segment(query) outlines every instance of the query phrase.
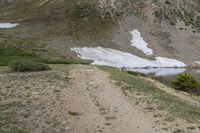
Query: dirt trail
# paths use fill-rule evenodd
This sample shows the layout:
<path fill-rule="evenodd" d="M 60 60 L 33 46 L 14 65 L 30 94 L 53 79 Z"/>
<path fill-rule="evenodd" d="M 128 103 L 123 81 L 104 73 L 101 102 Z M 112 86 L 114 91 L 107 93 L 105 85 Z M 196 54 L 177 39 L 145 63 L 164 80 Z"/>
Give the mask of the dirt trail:
<path fill-rule="evenodd" d="M 96 68 L 79 67 L 73 69 L 70 73 L 70 78 L 73 78 L 72 89 L 73 93 L 70 94 L 72 95 L 71 99 L 74 103 L 72 106 L 74 110 L 81 113 L 80 119 L 74 121 L 73 125 L 72 132 L 77 133 L 82 133 L 87 132 L 92 133 L 96 132 L 117 133 L 152 133 L 157 132 L 153 128 L 153 124 L 149 117 L 141 111 L 136 109 L 133 105 L 128 102 L 119 87 L 115 86 L 108 78 L 108 74 Z"/>
<path fill-rule="evenodd" d="M 7 130 L 16 128 L 33 133 L 37 132 L 52 133 L 119 133 L 187 133 L 199 133 L 197 126 L 177 118 L 172 117 L 169 113 L 164 110 L 157 110 L 153 108 L 153 105 L 147 104 L 142 99 L 143 95 L 136 92 L 132 92 L 128 95 L 125 95 L 120 87 L 116 86 L 114 81 L 109 78 L 109 73 L 103 71 L 94 66 L 80 65 L 73 65 L 69 66 L 63 65 L 52 66 L 53 70 L 35 73 L 20 73 L 0 74 L 0 116 L 6 116 L 4 117 L 0 117 L 0 125 L 2 122 L 4 126 L 0 127 L 0 130 Z M 8 123 L 16 123 L 13 125 Z"/>

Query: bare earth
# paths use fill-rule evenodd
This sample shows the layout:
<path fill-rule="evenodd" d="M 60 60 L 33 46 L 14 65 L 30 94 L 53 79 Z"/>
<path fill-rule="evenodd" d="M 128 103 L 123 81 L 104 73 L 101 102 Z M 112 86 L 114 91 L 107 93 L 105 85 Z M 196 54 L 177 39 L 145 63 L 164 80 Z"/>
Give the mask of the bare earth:
<path fill-rule="evenodd" d="M 70 76 L 74 78 L 73 88 L 79 91 L 75 95 L 74 100 L 78 98 L 80 100 L 73 109 L 84 114 L 76 123 L 74 129 L 73 127 L 73 132 L 79 133 L 84 131 L 92 133 L 95 132 L 99 132 L 120 133 L 124 132 L 125 133 L 132 133 L 133 131 L 136 133 L 147 133 L 145 132 L 152 133 L 156 131 L 152 128 L 152 124 L 150 118 L 146 117 L 146 115 L 133 107 L 125 98 L 119 87 L 116 87 L 108 78 L 108 74 L 95 68 L 88 68 L 81 70 L 80 68 L 76 68 L 70 72 Z"/>
<path fill-rule="evenodd" d="M 174 96 L 178 97 L 184 101 L 185 101 L 195 106 L 200 106 L 200 98 L 197 96 L 192 96 L 187 93 L 182 92 L 178 91 L 175 90 L 168 86 L 163 85 L 163 84 L 156 80 L 150 78 L 140 77 L 140 78 L 150 82 L 152 83 L 158 88 L 165 91 L 166 92 Z"/>
<path fill-rule="evenodd" d="M 173 120 L 169 120 L 170 116 L 167 112 L 156 110 L 152 111 L 145 109 L 148 104 L 135 104 L 137 97 L 143 97 L 143 95 L 133 94 L 125 96 L 120 87 L 116 86 L 114 81 L 109 79 L 109 74 L 92 66 L 73 65 L 71 66 L 56 66 L 52 71 L 35 73 L 0 74 L 0 105 L 10 105 L 11 103 L 17 107 L 15 108 L 6 106 L 0 111 L 9 113 L 12 112 L 12 117 L 11 122 L 14 118 L 18 122 L 18 126 L 29 132 L 35 133 L 39 133 L 43 132 L 47 133 L 99 133 L 97 132 L 111 133 L 180 133 L 184 132 L 189 133 L 198 133 L 198 128 L 191 130 L 186 127 L 197 126 L 174 117 Z M 2 129 L 6 129 L 5 125 L 0 128 Z"/>

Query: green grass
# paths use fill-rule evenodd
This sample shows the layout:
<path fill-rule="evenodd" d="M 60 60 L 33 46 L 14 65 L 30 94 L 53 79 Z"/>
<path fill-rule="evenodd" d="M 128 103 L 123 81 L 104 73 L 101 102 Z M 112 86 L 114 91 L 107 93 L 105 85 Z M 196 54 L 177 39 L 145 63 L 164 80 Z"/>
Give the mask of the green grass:
<path fill-rule="evenodd" d="M 43 63 L 52 64 L 80 64 L 87 65 L 91 63 L 88 61 L 83 60 L 79 59 L 67 59 L 61 58 L 63 59 L 59 58 L 60 59 L 54 58 L 44 58 L 42 59 Z"/>
<path fill-rule="evenodd" d="M 72 116 L 80 116 L 80 113 L 76 112 L 68 111 L 68 114 Z"/>
<path fill-rule="evenodd" d="M 20 125 L 21 123 L 16 116 L 15 111 L 15 110 L 20 109 L 25 106 L 25 105 L 20 102 L 14 101 L 15 102 L 5 103 L 0 103 L 0 133 L 25 133 L 24 131 L 20 129 Z"/>
<path fill-rule="evenodd" d="M 29 60 L 16 60 L 12 62 L 11 61 L 10 66 L 11 70 L 15 72 L 24 72 L 39 71 L 49 70 L 51 69 L 48 65 L 41 63 Z"/>
<path fill-rule="evenodd" d="M 127 71 L 127 73 L 135 76 L 140 76 L 138 75 L 142 76 L 145 76 L 145 74 L 140 73 L 132 71 Z"/>
<path fill-rule="evenodd" d="M 97 14 L 97 11 L 94 6 L 87 4 L 84 4 L 80 5 L 75 5 L 75 6 L 70 14 L 73 16 L 81 18 L 83 17 L 96 16 L 97 16 L 98 12 Z"/>
<path fill-rule="evenodd" d="M 0 66 L 0 74 L 7 73 L 9 73 L 11 71 L 10 68 L 11 67 L 5 66 Z"/>
<path fill-rule="evenodd" d="M 183 101 L 177 97 L 171 95 L 157 88 L 151 83 L 144 80 L 141 80 L 139 77 L 132 74 L 130 74 L 126 72 L 120 71 L 117 69 L 112 68 L 108 67 L 100 67 L 101 69 L 110 73 L 111 74 L 111 78 L 117 81 L 117 83 L 116 84 L 120 86 L 124 89 L 131 91 L 135 91 L 143 93 L 145 95 L 152 97 L 151 102 L 155 104 L 157 104 L 158 107 L 161 107 L 166 110 L 170 112 L 172 115 L 183 118 L 188 121 L 193 122 L 198 122 L 199 124 L 200 114 L 200 107 L 191 105 Z M 151 100 L 149 99 L 148 99 L 149 101 Z"/>
<path fill-rule="evenodd" d="M 88 63 L 90 62 L 81 60 L 75 59 L 70 59 L 60 58 L 44 57 L 37 55 L 32 51 L 16 49 L 13 48 L 13 49 L 0 48 L 0 66 L 6 66 L 10 65 L 11 62 L 18 60 L 29 60 L 41 63 L 52 64 L 90 64 Z"/>
<path fill-rule="evenodd" d="M 10 103 L 4 104 L 0 104 L 0 108 L 1 106 L 0 110 L 1 112 L 8 109 L 13 108 L 19 108 L 24 106 L 21 102 L 17 102 L 15 101 Z"/>
<path fill-rule="evenodd" d="M 25 51 L 17 49 L 4 49 L 0 48 L 0 66 L 8 66 L 10 63 L 11 62 L 15 60 L 21 59 L 28 60 L 40 61 L 43 59 L 41 58 L 33 53 L 34 52 Z"/>

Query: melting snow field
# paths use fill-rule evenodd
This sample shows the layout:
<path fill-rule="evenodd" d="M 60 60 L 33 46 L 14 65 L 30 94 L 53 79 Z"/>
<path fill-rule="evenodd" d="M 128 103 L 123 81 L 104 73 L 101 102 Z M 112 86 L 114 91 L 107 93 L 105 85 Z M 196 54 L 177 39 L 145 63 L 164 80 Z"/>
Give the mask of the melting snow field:
<path fill-rule="evenodd" d="M 182 62 L 174 59 L 171 59 L 163 57 L 156 57 L 156 59 L 154 60 L 149 60 L 139 57 L 135 55 L 117 50 L 112 49 L 108 48 L 97 47 L 93 48 L 89 47 L 85 47 L 83 48 L 71 48 L 71 50 L 77 53 L 80 58 L 87 60 L 91 60 L 94 62 L 91 64 L 96 65 L 110 66 L 120 68 L 136 68 L 155 67 L 161 68 L 168 67 L 184 67 L 187 65 Z"/>
<path fill-rule="evenodd" d="M 4 29 L 5 28 L 6 29 L 15 27 L 19 24 L 15 23 L 11 24 L 13 23 L 0 23 L 0 29 Z"/>
<path fill-rule="evenodd" d="M 132 38 L 131 42 L 132 44 L 131 45 L 142 51 L 143 51 L 144 54 L 149 55 L 153 55 L 153 50 L 149 48 L 148 49 L 148 45 L 141 36 L 141 34 L 137 29 L 129 32 L 132 34 Z"/>
<path fill-rule="evenodd" d="M 200 61 L 193 61 L 197 64 L 200 64 Z"/>
<path fill-rule="evenodd" d="M 92 64 L 94 65 L 109 66 L 120 68 L 125 68 L 126 70 L 130 70 L 142 73 L 147 74 L 155 73 L 155 76 L 162 76 L 175 75 L 183 72 L 187 69 L 177 69 L 172 67 L 187 67 L 185 66 L 187 65 L 180 61 L 163 57 L 156 57 L 155 60 L 148 60 L 129 53 L 123 52 L 121 51 L 108 48 L 96 47 L 94 48 L 90 47 L 86 47 L 80 48 L 74 47 L 76 48 L 71 48 L 72 51 L 76 52 L 81 59 L 90 60 L 94 61 L 93 62 Z M 150 68 L 148 69 L 141 69 L 143 68 Z M 157 68 L 152 68 L 155 67 Z"/>

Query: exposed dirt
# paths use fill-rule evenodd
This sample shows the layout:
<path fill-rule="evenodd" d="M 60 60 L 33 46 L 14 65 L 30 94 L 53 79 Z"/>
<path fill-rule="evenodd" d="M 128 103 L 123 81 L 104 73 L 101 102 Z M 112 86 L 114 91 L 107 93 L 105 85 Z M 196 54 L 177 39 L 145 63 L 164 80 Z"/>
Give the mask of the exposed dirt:
<path fill-rule="evenodd" d="M 182 92 L 178 91 L 177 91 L 174 89 L 168 86 L 163 85 L 163 84 L 156 80 L 150 79 L 152 78 L 141 77 L 140 78 L 148 81 L 152 83 L 158 88 L 165 91 L 166 92 L 172 95 L 180 98 L 185 101 L 190 103 L 191 104 L 195 105 L 196 106 L 200 106 L 200 98 L 197 96 L 192 96 L 187 93 Z"/>
<path fill-rule="evenodd" d="M 125 96 L 120 87 L 116 86 L 115 81 L 109 80 L 109 74 L 95 67 L 91 66 L 74 65 L 70 66 L 62 65 L 53 66 L 53 71 L 34 73 L 23 73 L 1 74 L 0 77 L 0 106 L 1 116 L 5 115 L 5 117 L 0 117 L 1 119 L 0 123 L 1 125 L 0 131 L 7 130 L 7 131 L 12 130 L 16 131 L 21 130 L 34 133 L 36 132 L 55 133 L 93 133 L 97 132 L 114 133 L 152 133 L 156 132 L 161 133 L 177 132 L 196 133 L 199 131 L 197 125 L 192 124 L 180 119 L 172 117 L 171 115 L 164 111 L 160 111 L 153 108 L 150 109 L 148 104 L 141 101 L 141 104 L 138 104 L 138 96 L 141 100 L 144 96 L 136 92 L 132 93 L 128 96 Z"/>
<path fill-rule="evenodd" d="M 78 94 L 73 98 L 77 99 L 77 97 L 81 101 L 76 104 L 75 110 L 82 113 L 83 115 L 76 123 L 73 128 L 73 132 L 83 132 L 85 129 L 85 132 L 105 132 L 122 133 L 122 132 L 126 133 L 130 133 L 134 131 L 138 133 L 142 133 L 147 132 L 152 133 L 156 131 L 152 127 L 151 120 L 143 113 L 136 109 L 128 102 L 126 100 L 123 93 L 121 92 L 120 88 L 115 86 L 108 78 L 108 74 L 95 68 L 87 68 L 80 67 L 76 68 L 70 72 L 70 77 L 74 79 L 73 82 L 73 88 L 77 90 Z"/>

